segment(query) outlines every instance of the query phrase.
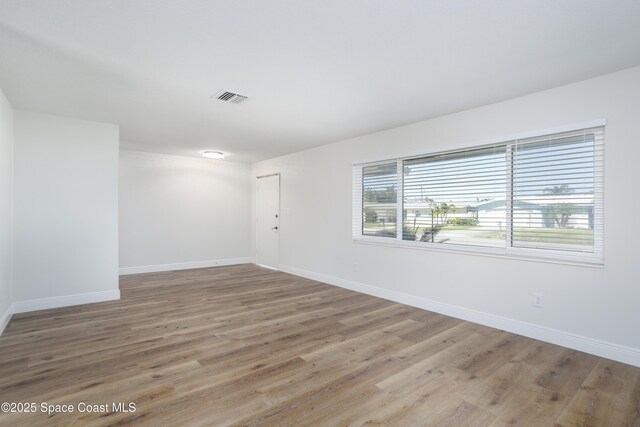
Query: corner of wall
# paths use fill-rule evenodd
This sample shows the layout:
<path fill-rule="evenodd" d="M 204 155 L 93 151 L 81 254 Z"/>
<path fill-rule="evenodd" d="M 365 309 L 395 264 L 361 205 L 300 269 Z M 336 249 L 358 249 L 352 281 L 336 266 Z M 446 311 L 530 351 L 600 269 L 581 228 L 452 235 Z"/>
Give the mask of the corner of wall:
<path fill-rule="evenodd" d="M 97 292 L 118 293 L 118 208 L 118 159 L 119 131 L 116 125 L 19 110 L 14 111 L 13 228 L 13 288 L 12 301 L 14 314 L 23 311 L 21 307 L 51 308 L 50 304 L 29 302 L 58 298 L 56 305 L 64 301 L 76 302 L 78 295 L 92 295 Z M 47 208 L 49 221 L 46 225 L 31 213 L 43 208 Z M 58 234 L 54 236 L 47 230 L 54 226 Z"/>
<path fill-rule="evenodd" d="M 4 255 L 8 271 L 7 275 L 6 292 L 8 296 L 8 304 L 6 308 L 0 308 L 0 336 L 9 322 L 13 313 L 14 289 L 14 255 L 13 257 L 14 247 L 14 155 L 15 149 L 14 126 L 14 111 L 9 101 L 0 87 L 0 102 L 5 105 L 2 108 L 4 117 L 0 117 L 5 122 L 6 128 L 6 140 L 4 145 L 6 149 L 7 168 L 5 171 L 8 176 L 8 182 L 5 184 L 8 189 L 7 199 L 8 205 L 6 223 L 1 225 L 6 228 L 8 244 L 8 253 Z"/>
<path fill-rule="evenodd" d="M 10 321 L 13 314 L 13 302 L 11 302 L 5 312 L 1 315 L 0 316 L 0 336 L 1 336 L 9 322 Z"/>

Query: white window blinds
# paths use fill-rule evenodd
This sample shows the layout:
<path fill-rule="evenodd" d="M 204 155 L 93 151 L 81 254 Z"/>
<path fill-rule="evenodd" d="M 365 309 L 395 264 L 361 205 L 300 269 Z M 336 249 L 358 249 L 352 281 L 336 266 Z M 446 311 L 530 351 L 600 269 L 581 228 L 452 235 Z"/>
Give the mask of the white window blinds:
<path fill-rule="evenodd" d="M 515 247 L 589 253 L 599 255 L 603 250 L 602 230 L 603 226 L 603 212 L 602 199 L 604 179 L 603 172 L 604 155 L 603 144 L 604 133 L 601 127 L 574 132 L 516 141 L 512 149 L 513 179 L 513 204 L 511 246 Z"/>
<path fill-rule="evenodd" d="M 506 149 L 503 145 L 403 160 L 403 202 L 404 240 L 461 245 L 488 246 L 504 247 L 504 242 L 499 239 L 507 226 L 505 209 L 506 181 Z"/>
<path fill-rule="evenodd" d="M 383 237 L 402 245 L 481 251 L 522 257 L 545 258 L 602 264 L 604 248 L 603 228 L 604 174 L 604 127 L 595 127 L 580 130 L 517 140 L 443 153 L 405 158 L 354 166 L 354 238 L 374 241 Z"/>
<path fill-rule="evenodd" d="M 397 232 L 397 166 L 395 161 L 393 162 L 366 166 L 362 167 L 362 200 L 361 231 L 362 235 L 396 238 Z"/>

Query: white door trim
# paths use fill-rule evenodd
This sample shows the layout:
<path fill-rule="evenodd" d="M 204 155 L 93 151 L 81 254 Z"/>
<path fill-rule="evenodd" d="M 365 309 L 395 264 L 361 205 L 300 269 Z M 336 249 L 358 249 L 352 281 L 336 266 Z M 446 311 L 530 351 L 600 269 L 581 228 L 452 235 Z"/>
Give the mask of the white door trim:
<path fill-rule="evenodd" d="M 281 175 L 279 171 L 274 173 L 256 176 L 256 181 L 265 178 L 277 177 L 277 214 L 275 219 L 277 230 L 277 262 L 273 265 L 260 264 L 260 258 L 258 254 L 260 250 L 259 237 L 259 224 L 258 219 L 260 212 L 258 204 L 259 202 L 258 185 L 256 185 L 256 236 L 255 234 L 256 241 L 255 254 L 256 265 L 270 269 L 279 270 L 280 260 L 280 242 L 281 212 Z M 262 257 L 263 261 L 264 257 Z"/>

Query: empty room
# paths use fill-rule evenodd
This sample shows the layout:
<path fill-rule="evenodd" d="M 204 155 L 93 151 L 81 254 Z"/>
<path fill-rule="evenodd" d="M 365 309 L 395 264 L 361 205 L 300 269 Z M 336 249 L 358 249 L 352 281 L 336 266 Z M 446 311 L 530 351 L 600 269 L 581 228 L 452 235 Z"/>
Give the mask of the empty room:
<path fill-rule="evenodd" d="M 0 426 L 527 426 L 640 426 L 640 227 L 640 197 L 640 2 L 633 0 L 423 0 L 233 0 L 0 0 Z"/>

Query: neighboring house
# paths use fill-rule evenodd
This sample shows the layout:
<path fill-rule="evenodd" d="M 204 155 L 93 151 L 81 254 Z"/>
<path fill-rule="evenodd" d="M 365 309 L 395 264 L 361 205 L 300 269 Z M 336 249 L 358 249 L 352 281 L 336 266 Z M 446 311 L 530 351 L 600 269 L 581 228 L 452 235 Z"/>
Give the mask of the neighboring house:
<path fill-rule="evenodd" d="M 515 227 L 532 228 L 542 227 L 547 228 L 554 228 L 562 225 L 568 228 L 574 228 L 593 229 L 593 216 L 594 196 L 590 194 L 567 194 L 563 195 L 523 197 L 514 202 L 515 216 L 516 220 Z M 501 229 L 506 226 L 506 206 L 508 201 L 504 198 L 477 202 L 466 206 L 456 205 L 456 212 L 447 214 L 447 221 L 456 218 L 476 218 L 479 226 Z M 405 213 L 408 223 L 415 222 L 421 226 L 430 225 L 432 204 L 425 202 L 413 202 L 404 204 Z"/>
<path fill-rule="evenodd" d="M 395 223 L 397 218 L 397 213 L 396 209 L 395 204 L 384 203 L 370 202 L 365 202 L 363 211 L 367 222 L 372 223 Z"/>
<path fill-rule="evenodd" d="M 567 194 L 565 195 L 541 196 L 522 197 L 514 202 L 515 227 L 532 228 L 538 227 L 551 228 L 559 227 L 593 229 L 593 216 L 594 196 L 590 194 Z M 486 226 L 499 226 L 504 222 L 507 199 L 495 199 L 474 204 L 467 207 L 467 212 L 473 213 L 479 221 L 479 225 Z"/>

